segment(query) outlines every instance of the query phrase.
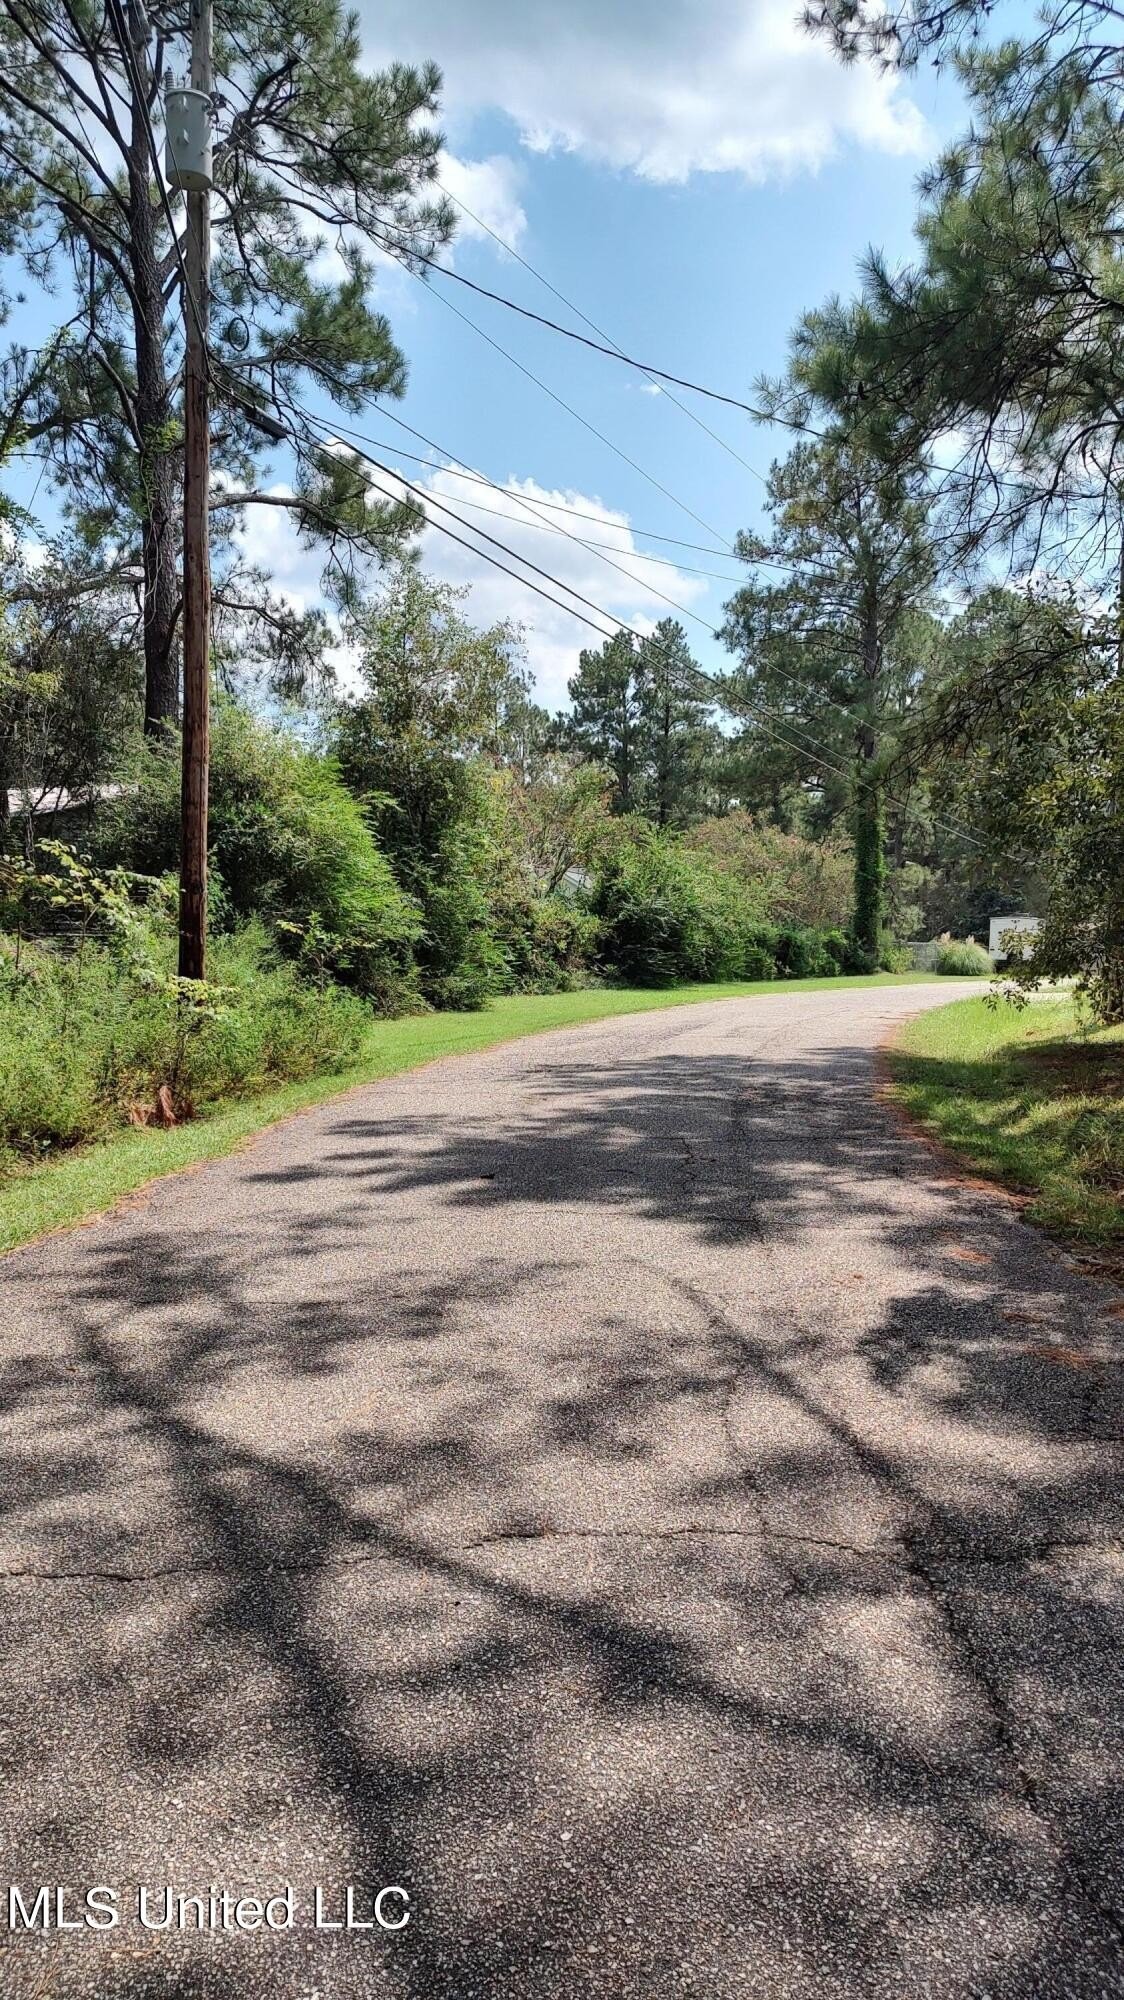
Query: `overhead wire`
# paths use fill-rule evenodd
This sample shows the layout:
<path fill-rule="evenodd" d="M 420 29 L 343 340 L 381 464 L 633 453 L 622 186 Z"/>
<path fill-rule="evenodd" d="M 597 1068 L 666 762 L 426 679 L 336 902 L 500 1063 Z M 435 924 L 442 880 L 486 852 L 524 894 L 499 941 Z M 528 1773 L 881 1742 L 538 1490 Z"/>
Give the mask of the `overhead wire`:
<path fill-rule="evenodd" d="M 444 463 L 440 465 L 388 442 L 371 439 L 369 435 L 340 421 L 335 425 L 340 435 L 392 451 L 398 455 L 480 484 L 503 498 L 516 502 L 524 511 L 540 515 L 543 509 L 608 526 L 604 516 L 573 508 L 538 494 L 534 499 L 511 485 L 504 485 L 479 471 L 402 418 L 386 404 L 375 401 L 380 414 L 434 451 Z M 809 558 L 799 564 L 770 556 L 741 556 L 734 547 L 725 550 L 697 544 L 636 527 L 628 520 L 620 523 L 631 534 L 638 534 L 673 546 L 719 556 L 729 554 L 729 559 L 754 567 L 776 568 L 784 571 L 809 568 L 834 575 L 834 566 Z M 743 579 L 706 572 L 720 580 L 739 586 Z M 641 560 L 657 560 L 642 552 L 637 552 Z M 674 567 L 687 570 L 691 565 L 676 563 Z M 632 551 L 616 549 L 616 553 L 632 554 Z M 580 541 L 579 537 L 567 535 L 569 540 Z"/>
<path fill-rule="evenodd" d="M 709 388 L 632 357 L 614 345 L 590 338 L 483 285 L 427 254 L 415 249 L 410 252 L 412 259 L 471 290 L 475 293 L 545 328 L 561 335 L 595 352 L 620 361 L 643 375 L 657 386 L 669 383 L 741 411 L 760 421 L 770 421 L 766 414 L 741 399 Z"/>
<path fill-rule="evenodd" d="M 461 199 L 438 181 L 442 192 L 460 208 L 465 215 L 592 331 L 624 362 L 630 359 L 612 336 Z M 767 478 L 720 434 L 707 425 L 695 410 L 675 396 L 665 383 L 672 378 L 655 379 L 658 372 L 633 362 L 645 374 L 649 382 L 689 420 L 763 485 L 767 485 Z M 767 415 L 742 404 L 757 420 L 772 421 Z"/>
<path fill-rule="evenodd" d="M 426 290 L 548 397 L 607 448 L 709 534 L 729 543 L 722 533 L 610 438 L 531 369 L 523 363 L 443 293 L 426 286 Z M 419 276 L 419 283 L 426 284 Z"/>
<path fill-rule="evenodd" d="M 673 609 L 690 618 L 712 637 L 721 643 L 721 635 L 707 620 L 649 584 L 646 586 L 655 596 L 659 597 Z M 362 446 L 369 446 L 373 444 L 379 449 L 378 442 L 354 427 L 341 425 L 334 427 L 345 434 L 352 440 L 357 440 Z M 634 572 L 614 561 L 602 551 L 598 551 L 598 558 L 623 575 L 634 584 L 639 582 Z M 806 697 L 810 691 L 807 683 L 799 677 L 781 668 L 781 678 Z M 529 500 L 527 496 L 511 493 L 509 489 L 496 487 L 496 491 L 509 495 L 533 515 L 535 511 L 535 503 Z M 503 544 L 496 542 L 495 537 L 489 537 L 482 528 L 474 530 L 485 539 L 493 541 L 496 546 L 504 547 L 506 552 L 517 560 L 526 561 L 531 568 L 539 568 L 528 560 Z M 551 527 L 553 532 L 561 535 L 566 539 L 582 547 L 588 546 L 585 542 L 565 529 L 556 527 L 552 524 L 545 524 Z M 829 698 L 826 704 L 849 720 L 852 712 L 844 704 Z M 431 493 L 431 489 L 426 488 L 410 487 L 421 498 L 431 497 L 439 508 L 443 504 L 440 499 Z M 380 464 L 379 460 L 371 459 L 370 462 L 377 465 L 387 476 L 402 478 L 402 476 L 391 468 Z M 565 589 L 571 588 L 556 578 L 551 579 Z M 474 528 L 474 523 L 465 523 L 462 517 L 453 516 L 461 519 L 462 525 Z M 477 476 L 474 468 L 468 467 L 467 470 Z M 411 483 L 403 479 L 403 484 L 409 487 Z M 532 519 L 530 526 L 539 525 Z M 501 517 L 511 521 L 511 515 Z M 433 444 L 433 449 L 440 450 L 439 446 Z M 549 574 L 541 569 L 538 573 Z M 512 525 L 523 526 L 521 522 Z M 370 457 L 369 451 L 363 454 Z M 413 456 L 408 453 L 403 456 Z"/>
<path fill-rule="evenodd" d="M 392 469 L 373 459 L 368 460 L 375 468 L 414 496 L 422 505 L 433 504 L 470 532 L 565 592 L 614 628 L 616 633 L 625 633 L 641 643 L 651 644 L 653 635 L 644 633 L 576 589 L 474 524 L 466 521 L 450 506 Z M 613 631 L 606 633 L 603 625 L 598 625 L 587 615 L 553 597 L 528 577 L 520 577 L 506 565 L 496 561 L 487 552 L 465 541 L 464 537 L 446 528 L 445 523 L 436 521 L 432 525 L 510 576 L 594 630 L 603 638 L 615 636 Z M 806 745 L 779 737 L 764 721 L 760 710 L 751 709 L 751 716 L 790 751 L 797 750 L 823 769 L 849 783 L 854 782 L 862 789 L 872 789 L 870 782 L 857 779 L 845 767 L 822 756 L 822 745 L 817 745 L 815 754 L 809 751 Z M 690 672 L 725 703 L 729 705 L 729 688 L 692 661 Z M 958 823 L 933 815 L 933 822 L 970 843 L 982 849 L 987 845 Z M 366 485 L 386 499 L 397 500 L 399 496 L 355 467 Z M 798 739 L 801 733 L 799 726 L 786 720 L 783 725 Z M 319 421 L 325 430 L 330 432 L 332 428 L 325 419 L 310 419 L 314 422 Z M 905 803 L 887 794 L 893 804 L 901 805 Z M 806 694 L 809 690 L 802 683 L 794 682 Z M 323 442 L 330 446 L 335 440 L 329 436 Z M 719 635 L 710 628 L 714 637 Z"/>
<path fill-rule="evenodd" d="M 119 0 L 107 0 L 115 33 L 141 115 L 153 168 L 158 195 L 169 225 L 173 252 L 181 274 L 185 297 L 195 318 L 203 350 L 205 368 L 209 375 L 211 362 L 207 330 L 200 303 L 196 297 L 187 272 L 177 228 L 163 180 L 149 104 L 139 73 Z M 720 537 L 720 533 L 676 496 L 601 432 L 546 384 L 513 356 L 465 314 L 461 313 L 448 299 L 443 299 L 445 304 L 505 358 L 531 380 L 546 394 L 647 480 L 710 533 Z M 436 505 L 446 512 L 463 527 L 469 528 L 475 535 L 502 549 L 525 568 L 530 568 L 594 611 L 598 617 L 607 620 L 619 632 L 627 632 L 639 641 L 650 640 L 650 635 L 646 635 L 596 604 L 572 587 L 531 562 L 471 523 L 465 521 L 443 502 L 438 501 L 434 495 L 425 493 L 403 477 L 380 465 L 378 461 L 370 460 L 382 471 L 422 499 Z M 559 608 L 578 618 L 605 638 L 612 636 L 612 632 L 606 633 L 603 626 L 599 626 L 544 590 L 493 558 L 486 557 L 494 566 L 525 587 L 536 589 L 538 594 Z M 728 690 L 723 689 L 715 677 L 709 675 L 692 663 L 692 673 L 710 689 L 719 691 L 728 698 Z M 811 760 L 824 769 L 848 781 L 850 776 L 844 768 L 818 756 L 812 756 Z M 755 718 L 767 732 L 790 751 L 802 747 L 781 736 L 764 721 L 759 712 L 755 712 Z M 717 639 L 718 633 L 697 615 L 678 605 L 658 592 L 654 592 L 675 608 L 692 617 Z M 984 846 L 976 838 L 952 823 L 934 820 L 978 846 Z M 472 549 L 472 545 L 445 527 L 445 523 L 436 523 L 439 527 L 466 548 Z M 393 492 L 389 494 L 375 482 L 366 481 L 385 497 L 394 498 Z M 334 427 L 323 419 L 319 419 L 324 428 L 331 431 Z M 632 581 L 636 580 L 630 571 L 622 571 Z M 786 725 L 799 735 L 795 725 Z M 697 385 L 682 383 L 678 386 L 693 387 Z M 811 755 L 804 746 L 802 754 Z M 611 567 L 618 569 L 620 565 L 612 563 Z M 477 549 L 474 553 L 487 554 Z M 807 688 L 801 687 L 802 692 L 808 692 Z M 306 419 L 312 414 L 305 412 Z M 800 686 L 798 682 L 793 681 L 793 685 Z"/>
<path fill-rule="evenodd" d="M 431 524 L 460 545 L 567 613 L 605 639 L 625 633 L 643 643 L 652 644 L 653 635 L 643 633 L 600 607 L 591 606 L 615 627 L 615 632 L 608 632 L 585 613 L 563 603 L 529 578 L 520 576 L 513 570 L 439 521 Z M 823 756 L 821 745 L 815 752 L 808 750 L 807 741 L 792 741 L 793 735 L 799 739 L 802 733 L 796 725 L 785 720 L 782 726 L 792 734 L 785 736 L 772 719 L 776 712 L 746 704 L 749 718 L 773 741 L 790 753 L 796 753 L 829 774 L 842 779 L 845 784 L 854 784 L 860 792 L 879 789 L 873 782 L 857 778 L 843 766 Z M 720 698 L 728 703 L 728 690 L 723 688 L 716 678 L 692 662 L 689 670 L 696 681 L 702 683 L 712 694 L 717 691 Z M 974 846 L 984 848 L 985 844 L 963 827 L 954 822 L 939 820 L 934 815 L 934 823 L 939 824 Z M 360 476 L 369 489 L 377 492 L 385 499 L 396 501 L 398 495 L 360 471 Z M 592 602 L 555 577 L 557 585 L 588 605 Z M 516 552 L 506 549 L 514 560 L 536 569 L 538 574 L 547 575 Z M 478 535 L 484 534 L 472 524 L 464 522 L 452 509 L 445 508 L 454 518 Z M 409 489 L 412 485 L 386 468 L 380 468 Z M 890 803 L 904 807 L 905 802 L 886 792 Z M 484 536 L 498 547 L 506 547 L 489 536 Z"/>

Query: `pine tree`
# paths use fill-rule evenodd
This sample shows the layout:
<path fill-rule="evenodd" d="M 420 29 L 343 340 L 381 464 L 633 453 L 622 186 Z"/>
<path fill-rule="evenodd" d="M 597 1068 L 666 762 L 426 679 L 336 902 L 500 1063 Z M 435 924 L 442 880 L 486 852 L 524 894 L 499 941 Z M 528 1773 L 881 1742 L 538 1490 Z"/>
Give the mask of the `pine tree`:
<path fill-rule="evenodd" d="M 599 650 L 582 649 L 577 672 L 567 685 L 573 709 L 558 721 L 560 740 L 610 772 L 613 778 L 612 809 L 619 814 L 638 809 L 643 791 L 641 756 L 642 722 L 636 641 L 624 630 L 606 641 Z"/>
<path fill-rule="evenodd" d="M 726 684 L 729 705 L 744 716 L 746 737 L 787 744 L 793 775 L 819 790 L 845 760 L 854 771 L 850 789 L 856 867 L 854 936 L 859 955 L 873 967 L 880 957 L 884 929 L 885 807 L 880 759 L 888 733 L 904 708 L 916 671 L 908 643 L 910 614 L 925 603 L 936 575 L 922 465 L 890 466 L 870 452 L 837 436 L 798 446 L 770 475 L 767 500 L 773 523 L 770 538 L 741 534 L 737 551 L 746 562 L 770 565 L 730 599 L 723 636 L 741 662 Z"/>
<path fill-rule="evenodd" d="M 688 825 L 713 808 L 712 768 L 721 750 L 721 736 L 711 717 L 712 705 L 681 624 L 666 618 L 641 642 L 636 661 L 639 735 L 645 776 L 646 810 L 660 827 Z"/>
<path fill-rule="evenodd" d="M 368 489 L 301 415 L 308 396 L 357 412 L 373 394 L 401 394 L 405 365 L 374 299 L 374 247 L 427 252 L 452 232 L 448 203 L 426 199 L 441 142 L 431 123 L 440 79 L 434 67 L 365 70 L 357 21 L 328 0 L 218 0 L 215 38 L 216 126 L 211 351 L 219 570 L 216 613 L 266 626 L 286 668 L 299 675 L 318 654 L 323 621 L 296 619 L 257 576 L 237 575 L 231 533 L 253 503 L 288 509 L 306 540 L 324 547 L 330 586 L 346 599 L 366 561 L 397 545 L 414 518 L 404 506 L 371 504 Z M 143 615 L 147 726 L 158 728 L 176 716 L 182 328 L 179 258 L 154 178 L 145 113 L 159 125 L 161 84 L 186 62 L 186 13 L 166 0 L 0 0 L 0 166 L 9 181 L 0 222 L 34 283 L 65 298 L 70 316 L 46 368 L 23 348 L 10 349 L 0 373 L 0 405 L 20 410 L 15 442 L 40 450 L 92 558 L 133 581 Z M 295 453 L 295 476 L 264 491 L 263 463 L 283 443 Z"/>

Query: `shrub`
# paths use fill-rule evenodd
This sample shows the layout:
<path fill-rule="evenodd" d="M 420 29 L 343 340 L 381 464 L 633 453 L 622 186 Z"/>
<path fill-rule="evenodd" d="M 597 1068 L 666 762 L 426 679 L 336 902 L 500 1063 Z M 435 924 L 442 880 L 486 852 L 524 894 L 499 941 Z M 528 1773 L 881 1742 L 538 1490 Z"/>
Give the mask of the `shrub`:
<path fill-rule="evenodd" d="M 938 974 L 957 976 L 977 976 L 991 973 L 993 969 L 991 960 L 986 950 L 972 940 L 964 941 L 950 941 L 942 946 L 936 957 L 935 968 Z"/>
<path fill-rule="evenodd" d="M 883 945 L 880 957 L 880 969 L 890 973 L 901 974 L 914 970 L 913 954 L 909 946 L 897 944 L 892 937 L 884 937 Z M 990 971 L 990 959 L 987 967 Z"/>
<path fill-rule="evenodd" d="M 174 976 L 175 936 L 165 915 L 139 919 L 127 941 L 87 940 L 79 953 L 54 945 L 21 946 L 18 962 L 11 940 L 0 939 L 0 1156 L 33 1155 L 95 1137 L 131 1118 L 144 1123 L 166 1088 L 165 1104 L 178 1116 L 218 1098 L 247 1094 L 277 1081 L 344 1067 L 357 1056 L 370 1016 L 362 1001 L 329 982 L 314 986 L 283 958 L 260 922 L 253 922 L 213 942 L 208 986 L 186 990 Z"/>
<path fill-rule="evenodd" d="M 560 896 L 539 897 L 528 894 L 523 900 L 502 905 L 496 912 L 496 936 L 505 958 L 507 990 L 524 993 L 566 991 L 587 982 L 600 939 L 600 922 L 589 910 Z"/>
<path fill-rule="evenodd" d="M 800 926 L 786 925 L 778 930 L 775 956 L 777 971 L 781 976 L 795 978 L 832 976 L 838 969 L 837 963 L 827 948 L 823 935 Z"/>
<path fill-rule="evenodd" d="M 748 926 L 744 898 L 737 884 L 641 822 L 626 822 L 599 865 L 590 904 L 601 925 L 602 954 L 607 967 L 624 981 L 659 987 L 677 981 L 740 977 Z"/>
<path fill-rule="evenodd" d="M 756 885 L 746 883 L 735 871 L 686 839 L 662 834 L 643 821 L 621 820 L 615 824 L 615 837 L 603 847 L 590 901 L 601 928 L 601 961 L 608 974 L 642 985 L 663 985 L 677 980 L 706 981 L 830 977 L 854 968 L 854 945 L 841 929 L 824 929 L 791 921 L 778 924 L 762 918 Z"/>
<path fill-rule="evenodd" d="M 416 906 L 397 884 L 367 825 L 360 803 L 349 793 L 332 761 L 306 750 L 228 703 L 217 709 L 212 739 L 209 839 L 212 863 L 221 883 L 220 917 L 233 922 L 259 917 L 278 930 L 282 951 L 299 956 L 311 932 L 317 941 L 318 960 L 338 978 L 366 993 L 383 1011 L 401 1011 L 417 1001 L 417 988 L 411 948 L 420 928 Z M 95 854 L 152 875 L 175 867 L 179 841 L 180 775 L 178 742 L 166 739 L 143 747 L 125 796 L 99 815 L 94 838 Z"/>
<path fill-rule="evenodd" d="M 640 985 L 657 986 L 675 982 L 774 977 L 779 933 L 761 919 L 756 903 L 741 883 L 673 836 L 661 835 L 643 821 L 622 821 L 600 861 L 591 896 L 591 907 L 601 926 L 601 962 L 614 976 Z"/>
<path fill-rule="evenodd" d="M 835 926 L 841 932 L 849 921 L 853 898 L 853 860 L 848 846 L 830 840 L 814 841 L 755 819 L 746 811 L 739 810 L 702 822 L 684 837 L 689 848 L 703 855 L 719 870 L 740 879 L 757 903 L 772 919 L 808 929 Z"/>

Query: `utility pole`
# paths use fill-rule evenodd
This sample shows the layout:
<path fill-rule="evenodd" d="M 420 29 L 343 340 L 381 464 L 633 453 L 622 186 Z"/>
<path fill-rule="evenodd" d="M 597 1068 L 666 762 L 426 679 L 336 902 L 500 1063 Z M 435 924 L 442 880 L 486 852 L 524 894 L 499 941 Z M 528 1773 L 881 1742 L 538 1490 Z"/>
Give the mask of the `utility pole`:
<path fill-rule="evenodd" d="M 212 183 L 211 98 L 213 87 L 213 0 L 190 0 L 191 56 L 189 89 L 169 91 L 167 103 L 168 168 L 170 184 L 185 191 L 187 213 L 185 326 L 183 592 L 183 678 L 179 975 L 199 981 L 205 977 L 206 952 L 211 594 L 208 521 L 210 433 L 207 336 L 210 274 L 210 188 Z"/>

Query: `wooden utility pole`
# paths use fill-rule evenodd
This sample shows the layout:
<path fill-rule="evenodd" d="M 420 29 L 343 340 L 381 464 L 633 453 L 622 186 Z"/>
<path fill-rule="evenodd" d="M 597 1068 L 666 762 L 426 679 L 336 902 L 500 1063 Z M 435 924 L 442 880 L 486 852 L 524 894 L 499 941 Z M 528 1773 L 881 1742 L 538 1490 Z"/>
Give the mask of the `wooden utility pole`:
<path fill-rule="evenodd" d="M 187 224 L 185 258 L 188 295 L 184 302 L 186 339 L 184 420 L 185 444 L 183 575 L 183 690 L 179 976 L 199 981 L 205 977 L 206 952 L 211 596 L 208 519 L 210 454 L 209 365 L 206 341 L 210 278 L 210 100 L 213 87 L 212 0 L 190 0 L 191 48 L 190 90 L 179 94 L 186 101 L 185 136 L 200 139 L 178 178 L 186 192 Z"/>

